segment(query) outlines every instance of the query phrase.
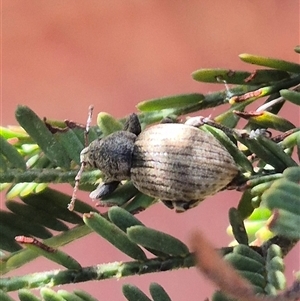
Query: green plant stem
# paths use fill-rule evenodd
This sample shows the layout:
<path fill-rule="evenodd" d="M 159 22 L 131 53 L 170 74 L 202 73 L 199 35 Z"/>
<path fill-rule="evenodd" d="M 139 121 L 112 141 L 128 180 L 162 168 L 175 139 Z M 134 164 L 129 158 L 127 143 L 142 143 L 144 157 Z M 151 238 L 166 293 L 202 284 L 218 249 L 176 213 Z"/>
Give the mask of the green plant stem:
<path fill-rule="evenodd" d="M 137 261 L 125 263 L 119 262 L 104 264 L 100 264 L 96 266 L 83 268 L 79 270 L 60 270 L 36 273 L 18 277 L 8 278 L 0 278 L 0 290 L 7 291 L 17 290 L 23 288 L 35 288 L 45 286 L 52 286 L 92 280 L 102 280 L 115 277 L 117 278 L 139 274 L 143 274 L 170 270 L 195 266 L 193 254 L 189 253 L 187 256 L 182 256 L 163 258 L 156 258 L 143 261 Z M 48 239 L 44 241 L 49 246 L 56 248 L 66 244 L 79 237 L 89 234 L 92 230 L 85 225 L 75 228 L 59 236 Z M 40 256 L 41 255 L 29 249 L 25 249 L 17 252 L 6 261 L 7 269 L 2 266 L 1 275 L 24 264 Z M 232 247 L 225 247 L 217 250 L 222 257 L 234 251 Z"/>
<path fill-rule="evenodd" d="M 214 92 L 206 94 L 203 100 L 196 104 L 192 104 L 177 108 L 172 108 L 144 113 L 138 114 L 140 122 L 145 125 L 149 125 L 153 123 L 158 122 L 162 119 L 166 117 L 174 115 L 179 116 L 200 111 L 204 109 L 212 108 L 218 106 L 228 103 L 228 90 L 222 90 L 220 91 Z M 234 95 L 238 95 L 246 93 L 262 87 L 261 85 L 255 85 L 253 86 L 235 86 L 230 89 L 230 93 Z M 123 118 L 119 120 L 124 123 L 127 118 Z M 240 107 L 235 107 L 236 110 Z M 227 109 L 231 111 L 231 108 Z"/>
<path fill-rule="evenodd" d="M 113 278 L 118 278 L 136 275 L 149 274 L 147 273 L 160 272 L 181 268 L 189 268 L 196 265 L 193 254 L 191 253 L 184 257 L 170 257 L 166 259 L 154 258 L 141 262 L 137 261 L 129 262 L 116 262 L 98 265 L 90 267 L 86 267 L 79 270 L 54 270 L 46 272 L 36 273 L 18 277 L 0 279 L 0 289 L 6 292 L 13 291 L 23 288 L 29 289 L 47 286 L 52 286 L 89 281 L 92 280 L 101 280 Z"/>
<path fill-rule="evenodd" d="M 24 171 L 17 169 L 10 169 L 0 174 L 0 183 L 22 183 L 26 182 L 47 183 L 73 183 L 78 170 L 66 171 L 59 169 L 31 169 Z M 87 183 L 93 183 L 99 178 L 101 174 L 99 170 L 93 170 L 95 171 L 90 171 L 82 173 L 81 182 L 82 184 Z"/>

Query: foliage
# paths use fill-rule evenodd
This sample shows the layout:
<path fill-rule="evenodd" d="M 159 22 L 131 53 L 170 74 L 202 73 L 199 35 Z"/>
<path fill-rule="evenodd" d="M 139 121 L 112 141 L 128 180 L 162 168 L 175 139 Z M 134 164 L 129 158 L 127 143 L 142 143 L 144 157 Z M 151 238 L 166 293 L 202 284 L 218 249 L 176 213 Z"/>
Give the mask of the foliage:
<path fill-rule="evenodd" d="M 92 280 L 101 280 L 190 267 L 198 265 L 199 269 L 220 288 L 213 296 L 212 300 L 255 300 L 278 298 L 295 300 L 300 295 L 300 280 L 295 278 L 295 284 L 286 291 L 283 258 L 292 248 L 300 238 L 300 185 L 300 128 L 277 114 L 287 101 L 300 106 L 300 65 L 278 59 L 260 57 L 244 53 L 240 57 L 245 62 L 264 67 L 250 72 L 226 69 L 203 69 L 193 72 L 192 77 L 197 81 L 213 83 L 225 83 L 226 89 L 204 95 L 195 93 L 178 95 L 144 101 L 137 104 L 142 128 L 166 118 L 176 119 L 183 115 L 229 103 L 231 107 L 212 120 L 205 118 L 202 130 L 210 132 L 223 144 L 234 159 L 241 172 L 237 184 L 242 194 L 237 207 L 229 210 L 230 226 L 227 231 L 234 236 L 235 242 L 231 247 L 224 247 L 216 253 L 210 243 L 199 233 L 195 234 L 191 249 L 176 238 L 158 230 L 149 228 L 134 216 L 138 211 L 145 210 L 158 200 L 142 194 L 129 181 L 120 186 L 111 196 L 101 199 L 102 204 L 115 204 L 103 215 L 83 202 L 77 199 L 73 213 L 66 209 L 71 197 L 48 187 L 48 183 L 68 183 L 73 185 L 80 161 L 79 155 L 85 144 L 84 135 L 85 127 L 70 121 L 41 120 L 29 107 L 19 106 L 16 110 L 16 118 L 21 127 L 6 128 L 1 126 L 0 175 L 1 190 L 6 190 L 6 210 L 0 210 L 0 247 L 2 251 L 0 266 L 2 275 L 23 265 L 41 255 L 63 266 L 61 270 L 47 271 L 24 276 L 0 279 L 0 290 L 1 300 L 12 300 L 7 293 L 18 290 L 19 300 L 95 300 L 92 296 L 78 289 L 71 293 L 61 289 L 56 292 L 47 287 Z M 90 267 L 82 267 L 80 263 L 58 248 L 86 235 L 96 232 L 117 248 L 132 258 L 131 262 L 104 263 Z M 117 121 L 107 113 L 100 113 L 97 120 L 98 126 L 90 129 L 88 137 L 89 141 L 102 137 L 121 128 L 126 118 Z M 158 283 L 151 283 L 150 288 L 151 299 L 135 286 L 124 285 L 123 294 L 129 300 L 172 300 Z M 79 189 L 91 191 L 101 176 L 101 171 L 89 169 L 83 172 Z M 265 103 L 253 111 L 246 111 L 247 106 L 265 96 Z M 40 298 L 32 294 L 30 288 L 40 288 Z M 241 118 L 248 121 L 244 129 L 238 129 Z M 269 132 L 278 131 L 277 136 L 271 137 Z M 149 259 L 144 250 L 154 256 Z M 295 148 L 298 154 L 292 154 Z M 229 90 L 227 84 L 233 85 Z M 299 52 L 299 46 L 294 51 Z"/>

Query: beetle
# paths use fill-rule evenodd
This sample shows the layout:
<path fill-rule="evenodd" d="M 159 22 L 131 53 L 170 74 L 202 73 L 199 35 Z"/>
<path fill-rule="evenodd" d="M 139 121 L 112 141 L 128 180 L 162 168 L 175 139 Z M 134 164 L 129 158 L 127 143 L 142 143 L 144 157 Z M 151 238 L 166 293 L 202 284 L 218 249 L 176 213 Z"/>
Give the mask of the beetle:
<path fill-rule="evenodd" d="M 151 126 L 142 131 L 140 123 L 136 114 L 131 114 L 125 123 L 123 130 L 115 132 L 105 137 L 91 142 L 89 146 L 83 149 L 80 155 L 80 162 L 101 170 L 104 176 L 103 182 L 89 195 L 93 199 L 99 199 L 112 193 L 122 180 L 131 180 L 134 186 L 140 191 L 145 194 L 161 200 L 167 206 L 180 213 L 196 206 L 208 196 L 212 195 L 223 189 L 235 178 L 239 170 L 232 157 L 214 136 L 199 129 L 199 121 L 194 122 L 192 117 L 185 124 L 175 123 L 162 123 Z"/>

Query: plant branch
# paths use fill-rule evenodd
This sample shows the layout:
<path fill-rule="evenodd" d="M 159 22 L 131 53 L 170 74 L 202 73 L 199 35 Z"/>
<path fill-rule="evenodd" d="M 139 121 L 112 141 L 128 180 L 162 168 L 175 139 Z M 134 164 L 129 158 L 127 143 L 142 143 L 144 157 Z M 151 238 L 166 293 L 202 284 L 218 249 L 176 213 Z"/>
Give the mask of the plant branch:
<path fill-rule="evenodd" d="M 31 182 L 40 183 L 73 183 L 78 170 L 65 171 L 60 169 L 29 169 L 25 171 L 18 169 L 10 169 L 5 172 L 0 174 L 0 183 L 22 183 L 27 182 L 27 183 Z M 101 174 L 99 170 L 94 170 L 92 171 L 84 172 L 81 179 L 81 183 L 93 183 L 99 178 Z"/>
<path fill-rule="evenodd" d="M 97 266 L 86 267 L 79 270 L 54 270 L 46 272 L 36 273 L 18 277 L 0 279 L 0 289 L 6 292 L 25 288 L 29 289 L 47 286 L 52 286 L 89 281 L 92 280 L 100 280 L 125 277 L 135 275 L 139 275 L 157 272 L 161 272 L 181 268 L 189 268 L 195 265 L 194 257 L 191 253 L 184 257 L 170 257 L 165 259 L 157 258 L 151 259 L 141 262 L 136 261 L 128 262 L 117 262 L 95 265 Z"/>

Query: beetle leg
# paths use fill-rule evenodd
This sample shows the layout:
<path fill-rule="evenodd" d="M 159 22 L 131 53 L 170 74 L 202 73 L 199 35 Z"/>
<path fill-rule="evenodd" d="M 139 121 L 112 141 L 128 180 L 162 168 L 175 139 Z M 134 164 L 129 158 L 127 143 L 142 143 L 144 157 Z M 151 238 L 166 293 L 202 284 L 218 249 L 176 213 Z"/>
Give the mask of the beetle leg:
<path fill-rule="evenodd" d="M 178 122 L 176 118 L 173 118 L 169 116 L 168 116 L 164 118 L 160 121 L 161 124 L 172 123 L 176 123 Z"/>
<path fill-rule="evenodd" d="M 238 130 L 227 127 L 221 124 L 216 122 L 208 117 L 198 116 L 194 117 L 192 117 L 188 119 L 185 123 L 187 125 L 189 125 L 197 128 L 205 124 L 206 124 L 215 128 L 222 130 L 226 135 L 231 136 L 241 136 L 246 134 L 247 132 L 244 130 Z"/>
<path fill-rule="evenodd" d="M 188 202 L 184 201 L 174 201 L 173 204 L 175 208 L 175 211 L 178 213 L 184 212 L 188 210 L 197 206 L 202 200 L 193 200 Z"/>
<path fill-rule="evenodd" d="M 233 180 L 229 183 L 222 189 L 220 190 L 232 190 L 234 189 L 238 191 L 244 191 L 248 188 L 247 185 L 248 178 L 244 176 L 242 172 L 240 172 L 232 179 Z"/>
<path fill-rule="evenodd" d="M 213 121 L 208 118 L 206 118 L 202 116 L 198 116 L 194 117 L 188 118 L 184 124 L 189 125 L 194 127 L 198 127 L 197 128 L 203 125 L 204 124 L 206 124 L 208 120 Z"/>
<path fill-rule="evenodd" d="M 103 197 L 112 193 L 118 186 L 120 182 L 118 181 L 111 181 L 113 182 L 103 183 L 99 184 L 99 185 L 95 190 L 90 193 L 90 198 L 94 200 L 95 199 L 99 199 Z"/>
<path fill-rule="evenodd" d="M 141 133 L 141 125 L 137 115 L 134 113 L 132 113 L 128 118 L 125 123 L 123 129 L 125 131 L 131 132 L 137 136 Z"/>
<path fill-rule="evenodd" d="M 181 201 L 175 200 L 177 201 L 162 200 L 163 204 L 167 206 L 168 208 L 173 209 L 175 208 L 175 211 L 178 213 L 184 212 L 192 208 L 197 206 L 202 200 L 193 200 L 188 202 L 186 201 Z"/>
<path fill-rule="evenodd" d="M 162 203 L 167 207 L 170 209 L 174 209 L 173 201 L 163 200 L 162 199 Z"/>
<path fill-rule="evenodd" d="M 173 203 L 176 213 L 181 213 L 187 211 L 189 208 L 190 210 L 190 206 L 189 202 L 181 201 L 174 201 Z"/>

